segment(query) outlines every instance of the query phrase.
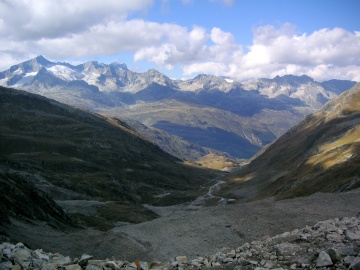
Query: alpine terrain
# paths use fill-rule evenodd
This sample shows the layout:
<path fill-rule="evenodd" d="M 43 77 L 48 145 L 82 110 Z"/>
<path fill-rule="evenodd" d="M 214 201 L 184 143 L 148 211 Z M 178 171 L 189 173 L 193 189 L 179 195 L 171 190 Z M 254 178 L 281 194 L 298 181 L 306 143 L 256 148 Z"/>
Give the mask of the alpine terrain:
<path fill-rule="evenodd" d="M 187 163 L 167 153 L 141 135 L 130 125 L 115 115 L 121 110 L 142 105 L 139 101 L 110 106 L 106 103 L 117 99 L 108 97 L 125 94 L 132 98 L 138 93 L 103 91 L 97 86 L 90 86 L 98 100 L 82 97 L 92 97 L 87 83 L 80 80 L 64 80 L 52 75 L 45 67 L 41 67 L 34 77 L 19 75 L 20 80 L 28 80 L 28 91 L 39 92 L 55 94 L 71 101 L 90 102 L 107 116 L 72 107 L 33 93 L 2 87 L 0 91 L 0 191 L 0 218 L 1 240 L 7 242 L 0 244 L 2 268 L 67 269 L 141 269 L 227 268 L 252 269 L 335 267 L 356 269 L 359 260 L 360 230 L 357 216 L 360 207 L 359 184 L 359 120 L 360 88 L 358 84 L 331 100 L 321 109 L 311 114 L 256 155 L 249 164 L 226 174 Z M 189 98 L 213 91 L 203 90 L 199 92 L 171 89 L 175 96 L 183 99 L 164 99 L 163 107 L 157 107 L 160 101 L 143 102 L 143 111 L 179 110 L 175 117 L 189 117 L 183 110 L 212 113 L 212 117 L 198 119 L 209 123 L 219 112 L 248 121 L 242 124 L 252 126 L 251 117 L 265 113 L 264 105 L 269 113 L 288 115 L 297 110 L 315 110 L 303 100 L 295 99 L 284 94 L 270 98 L 256 90 L 236 89 L 246 101 L 263 101 L 253 113 L 240 113 L 241 108 L 234 107 L 232 112 L 198 102 L 190 107 Z M 319 86 L 309 78 L 286 76 L 275 80 L 298 80 Z M 213 92 L 225 98 L 233 91 L 222 88 Z M 41 73 L 55 80 L 34 80 Z M 194 81 L 176 83 L 190 87 Z M 343 84 L 333 80 L 326 87 Z M 292 108 L 290 112 L 282 107 L 286 105 Z M 223 80 L 210 76 L 214 82 Z M 224 87 L 233 84 L 225 80 Z M 222 144 L 229 137 L 222 136 Z M 191 117 L 186 121 L 198 121 Z M 203 164 L 209 161 L 201 157 Z"/>
<path fill-rule="evenodd" d="M 70 105 L 90 110 L 97 113 L 135 120 L 152 128 L 150 129 L 139 128 L 137 132 L 142 132 L 165 150 L 183 159 L 195 161 L 209 154 L 221 155 L 225 157 L 231 156 L 238 159 L 250 158 L 263 147 L 271 142 L 299 122 L 307 115 L 319 109 L 328 101 L 334 98 L 355 84 L 351 81 L 332 80 L 320 83 L 307 76 L 296 76 L 290 75 L 268 79 L 259 79 L 240 82 L 224 78 L 202 74 L 188 80 L 173 80 L 153 69 L 143 73 L 137 73 L 128 69 L 125 64 L 113 63 L 108 65 L 96 62 L 89 62 L 75 66 L 67 63 L 57 63 L 49 61 L 41 55 L 33 59 L 14 66 L 0 73 L 0 85 L 24 90 L 42 95 Z M 176 136 L 165 135 L 164 131 Z"/>

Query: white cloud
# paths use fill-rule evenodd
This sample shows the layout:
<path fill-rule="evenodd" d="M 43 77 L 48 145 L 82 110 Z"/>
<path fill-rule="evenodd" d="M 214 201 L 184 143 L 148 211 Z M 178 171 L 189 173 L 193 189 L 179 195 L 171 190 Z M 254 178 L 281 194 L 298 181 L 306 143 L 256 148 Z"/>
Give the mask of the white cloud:
<path fill-rule="evenodd" d="M 153 2 L 152 0 L 121 1 L 113 0 L 78 0 L 74 1 L 64 0 L 51 1 L 45 0 L 14 0 L 10 1 L 0 1 L 0 16 L 7 26 L 6 34 L 15 39 L 20 40 L 35 40 L 41 38 L 55 38 L 84 31 L 89 27 L 94 25 L 103 23 L 109 20 L 119 20 L 124 19 L 129 12 L 145 10 L 151 6 Z"/>
<path fill-rule="evenodd" d="M 198 72 L 211 73 L 217 75 L 222 75 L 226 68 L 228 63 L 240 58 L 242 54 L 242 46 L 236 43 L 233 36 L 229 33 L 224 32 L 218 28 L 213 28 L 209 34 L 206 33 L 205 29 L 198 27 L 194 27 L 191 32 L 186 32 L 185 28 L 181 35 L 181 39 L 177 40 L 170 38 L 171 43 L 166 43 L 157 47 L 153 46 L 148 48 L 144 48 L 138 51 L 135 55 L 135 60 L 146 60 L 154 62 L 159 65 L 172 67 L 177 64 L 184 66 L 184 74 L 187 75 Z"/>
<path fill-rule="evenodd" d="M 360 36 L 358 32 L 352 33 L 341 28 L 327 29 L 321 29 L 312 33 L 309 35 L 305 34 L 297 35 L 295 27 L 289 24 L 284 24 L 279 30 L 270 25 L 259 27 L 254 29 L 254 38 L 253 43 L 248 49 L 248 53 L 240 54 L 234 43 L 231 47 L 221 46 L 227 54 L 237 53 L 237 57 L 223 58 L 212 58 L 207 61 L 186 65 L 183 70 L 185 74 L 200 73 L 211 70 L 214 74 L 230 76 L 239 79 L 243 79 L 261 77 L 273 77 L 277 75 L 293 74 L 298 75 L 306 74 L 313 77 L 318 80 L 325 80 L 331 78 L 339 78 L 360 81 Z M 210 50 L 216 48 L 216 44 L 210 48 Z M 226 38 L 219 38 L 218 40 L 226 40 Z M 214 59 L 219 59 L 219 61 L 214 61 Z M 214 38 L 213 41 L 218 39 Z"/>
<path fill-rule="evenodd" d="M 125 48 L 135 50 L 130 45 L 136 43 L 135 31 L 142 27 L 140 21 L 133 21 L 129 22 L 125 19 L 133 12 L 144 12 L 153 5 L 153 0 L 118 1 L 114 0 L 59 0 L 55 1 L 41 0 L 1 0 L 0 5 L 0 43 L 4 45 L 0 49 L 0 55 L 8 60 L 0 62 L 0 68 L 5 69 L 9 63 L 14 64 L 40 54 L 44 54 L 50 58 L 66 58 L 109 54 L 108 51 L 118 53 L 117 47 L 121 50 Z M 149 39 L 149 35 L 156 35 L 147 31 L 145 39 Z M 123 46 L 113 46 L 119 44 L 126 44 Z M 151 28 L 151 23 L 145 30 Z M 128 29 L 133 25 L 135 29 Z M 99 47 L 105 45 L 103 49 Z M 139 45 L 134 48 L 139 49 Z"/>
<path fill-rule="evenodd" d="M 145 13 L 154 4 L 153 0 L 120 1 L 114 0 L 60 0 L 56 1 L 38 0 L 1 0 L 0 5 L 0 41 L 3 45 L 0 49 L 0 70 L 6 69 L 11 65 L 43 53 L 49 59 L 77 59 L 108 55 L 114 55 L 124 52 L 133 53 L 135 61 L 144 60 L 169 69 L 181 67 L 184 75 L 190 76 L 202 73 L 230 76 L 241 80 L 256 77 L 270 77 L 292 73 L 298 75 L 307 74 L 318 80 L 333 78 L 351 79 L 360 81 L 360 31 L 350 32 L 340 28 L 328 29 L 320 29 L 311 33 L 299 33 L 295 26 L 287 23 L 278 28 L 269 24 L 253 29 L 253 42 L 245 51 L 241 44 L 236 43 L 234 35 L 216 27 L 209 29 L 195 25 L 190 29 L 174 23 L 160 23 L 138 19 L 129 19 L 129 14 L 136 12 Z M 226 5 L 231 6 L 233 1 L 217 0 Z"/>

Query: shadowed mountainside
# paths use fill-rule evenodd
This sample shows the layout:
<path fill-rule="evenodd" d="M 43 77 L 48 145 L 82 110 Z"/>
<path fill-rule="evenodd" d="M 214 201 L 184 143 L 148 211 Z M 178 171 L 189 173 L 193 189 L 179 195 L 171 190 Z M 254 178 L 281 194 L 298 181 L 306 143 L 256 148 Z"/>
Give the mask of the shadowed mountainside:
<path fill-rule="evenodd" d="M 163 151 L 159 147 L 140 136 L 124 122 L 116 118 L 108 118 L 74 108 L 40 96 L 13 89 L 0 88 L 0 170 L 1 192 L 4 196 L 0 199 L 2 221 L 9 221 L 9 216 L 23 219 L 37 218 L 41 220 L 58 222 L 67 224 L 76 223 L 104 228 L 118 221 L 124 221 L 136 223 L 155 218 L 156 214 L 143 207 L 142 204 L 169 205 L 191 200 L 200 195 L 199 186 L 213 177 L 217 176 L 216 172 L 185 165 L 178 159 Z"/>
<path fill-rule="evenodd" d="M 269 146 L 245 167 L 229 175 L 226 179 L 227 183 L 222 186 L 220 193 L 239 199 L 251 200 L 274 196 L 279 199 L 289 198 L 309 195 L 316 192 L 341 192 L 360 187 L 360 84 L 358 84 L 334 100 L 328 103 L 319 111 L 309 116 L 297 126 L 293 128 Z"/>

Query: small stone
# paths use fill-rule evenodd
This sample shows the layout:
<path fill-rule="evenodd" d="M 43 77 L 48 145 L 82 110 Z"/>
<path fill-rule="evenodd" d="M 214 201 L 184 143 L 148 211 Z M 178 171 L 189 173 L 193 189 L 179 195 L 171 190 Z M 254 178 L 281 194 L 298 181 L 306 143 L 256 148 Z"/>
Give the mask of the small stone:
<path fill-rule="evenodd" d="M 360 240 L 360 236 L 357 234 L 349 230 L 346 230 L 345 235 L 346 239 L 351 241 L 355 241 Z"/>
<path fill-rule="evenodd" d="M 266 261 L 266 263 L 262 266 L 265 268 L 271 269 L 275 267 L 276 266 L 276 262 L 274 262 L 270 260 Z"/>
<path fill-rule="evenodd" d="M 328 234 L 326 237 L 327 240 L 334 242 L 338 242 L 338 243 L 342 242 L 343 238 L 341 235 L 334 233 L 330 233 L 332 234 Z"/>
<path fill-rule="evenodd" d="M 319 267 L 323 267 L 333 265 L 333 263 L 330 256 L 329 255 L 329 254 L 324 251 L 321 251 L 319 254 L 319 255 L 316 261 L 316 266 Z"/>
<path fill-rule="evenodd" d="M 68 270 L 82 270 L 82 267 L 80 265 L 76 264 L 73 264 L 65 266 L 65 269 Z"/>
<path fill-rule="evenodd" d="M 191 265 L 197 268 L 200 268 L 201 266 L 201 264 L 197 261 L 193 261 L 192 260 Z"/>
<path fill-rule="evenodd" d="M 16 244 L 15 247 L 22 249 L 26 248 L 24 247 L 26 246 L 22 243 L 20 242 Z"/>
<path fill-rule="evenodd" d="M 16 264 L 12 266 L 11 270 L 22 270 L 22 269 L 21 265 Z"/>
<path fill-rule="evenodd" d="M 117 270 L 118 268 L 118 266 L 115 261 L 108 261 L 105 263 L 105 267 L 109 268 L 113 270 Z"/>
<path fill-rule="evenodd" d="M 78 263 L 80 266 L 84 266 L 89 262 L 87 261 L 93 258 L 93 256 L 87 254 L 83 254 L 80 259 Z"/>
<path fill-rule="evenodd" d="M 234 259 L 230 257 L 226 257 L 228 258 L 224 258 L 223 261 L 225 263 L 229 263 L 234 261 Z"/>
<path fill-rule="evenodd" d="M 353 248 L 341 245 L 342 246 L 338 245 L 328 250 L 328 253 L 333 261 L 337 261 L 341 260 L 342 257 L 349 256 L 355 256 L 357 255 L 357 251 L 356 253 Z"/>
<path fill-rule="evenodd" d="M 185 264 L 189 261 L 188 260 L 186 256 L 178 256 L 175 258 L 178 263 L 181 264 Z"/>
<path fill-rule="evenodd" d="M 15 252 L 14 257 L 19 260 L 24 261 L 29 260 L 31 257 L 31 251 L 27 249 L 20 249 Z"/>
<path fill-rule="evenodd" d="M 171 266 L 173 267 L 177 267 L 179 265 L 177 261 L 173 261 L 175 262 L 171 262 Z M 134 265 L 136 266 L 135 263 Z"/>
<path fill-rule="evenodd" d="M 0 269 L 4 270 L 11 269 L 13 265 L 11 265 L 13 264 L 9 261 L 1 263 L 0 264 Z"/>
<path fill-rule="evenodd" d="M 222 265 L 218 262 L 214 262 L 213 264 L 212 262 L 212 267 L 219 267 Z"/>
<path fill-rule="evenodd" d="M 352 256 L 346 256 L 343 260 L 344 264 L 347 266 L 348 266 L 354 261 L 356 257 Z"/>
<path fill-rule="evenodd" d="M 289 243 L 282 243 L 275 246 L 277 255 L 280 256 L 294 256 L 300 251 L 300 247 L 298 245 Z"/>
<path fill-rule="evenodd" d="M 146 270 L 150 269 L 149 268 L 149 264 L 146 262 L 140 262 L 140 265 L 141 269 Z M 120 269 L 120 266 L 119 267 Z"/>
<path fill-rule="evenodd" d="M 236 253 L 235 250 L 232 250 L 226 254 L 228 256 L 226 257 L 235 258 L 236 257 Z"/>
<path fill-rule="evenodd" d="M 36 258 L 33 257 L 32 259 L 32 263 L 34 267 L 34 268 L 39 269 L 43 268 L 42 267 L 45 263 L 46 262 L 40 259 Z"/>
<path fill-rule="evenodd" d="M 32 255 L 36 258 L 40 259 L 44 261 L 48 261 L 50 260 L 49 256 L 42 251 L 42 249 L 37 249 L 39 250 L 35 250 Z"/>
<path fill-rule="evenodd" d="M 2 254 L 6 257 L 10 259 L 12 256 L 12 250 L 9 248 L 5 248 L 4 250 L 3 248 Z"/>
<path fill-rule="evenodd" d="M 57 257 L 53 257 L 52 262 L 55 263 L 56 263 L 61 266 L 68 264 L 73 264 L 70 257 L 69 256 L 65 257 L 61 256 L 55 256 Z"/>
<path fill-rule="evenodd" d="M 248 260 L 249 264 L 256 265 L 258 265 L 258 262 L 253 260 Z"/>

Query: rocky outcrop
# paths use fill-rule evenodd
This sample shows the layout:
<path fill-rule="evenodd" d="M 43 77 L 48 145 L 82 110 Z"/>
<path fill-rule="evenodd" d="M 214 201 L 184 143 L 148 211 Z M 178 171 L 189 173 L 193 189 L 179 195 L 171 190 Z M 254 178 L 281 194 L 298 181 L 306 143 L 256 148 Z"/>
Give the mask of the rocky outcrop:
<path fill-rule="evenodd" d="M 137 260 L 131 262 L 113 259 L 98 260 L 89 255 L 84 254 L 79 258 L 72 259 L 68 256 L 64 256 L 57 253 L 45 253 L 41 249 L 31 250 L 20 243 L 16 245 L 4 242 L 0 245 L 0 269 L 41 269 L 45 270 L 60 269 L 70 270 L 81 269 L 91 270 L 108 269 L 118 270 L 125 269 L 131 270 L 136 269 L 215 269 L 219 268 L 232 269 L 254 269 L 258 270 L 269 269 L 360 269 L 360 217 L 347 217 L 340 219 L 333 219 L 320 222 L 313 226 L 309 226 L 259 241 L 254 241 L 232 249 L 226 248 L 215 254 L 190 259 L 185 256 L 178 256 L 168 262 L 144 262 Z"/>

